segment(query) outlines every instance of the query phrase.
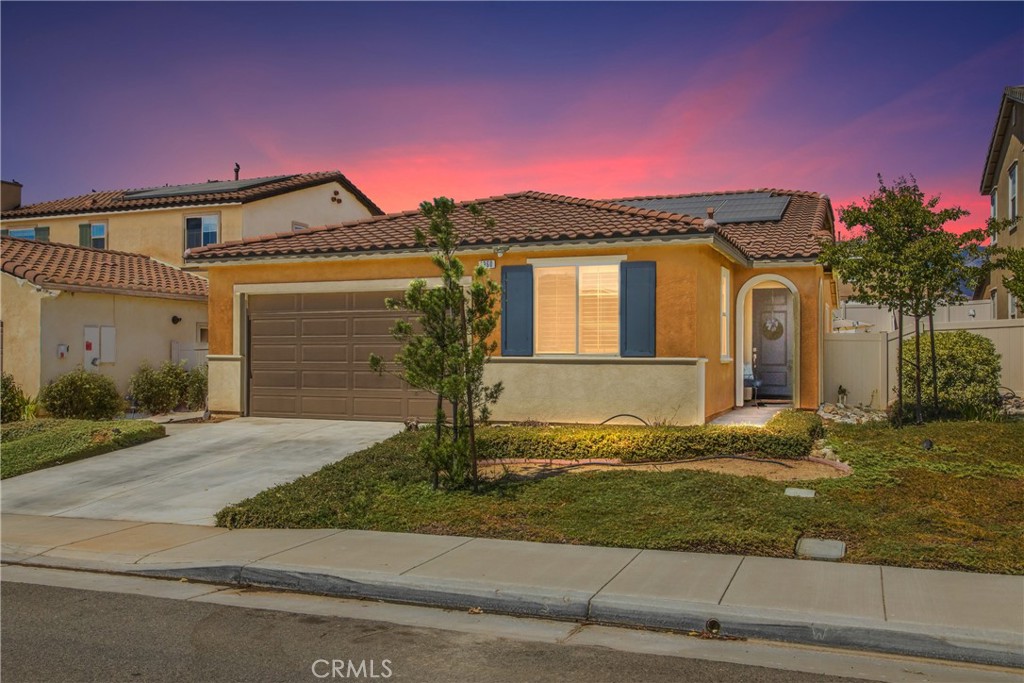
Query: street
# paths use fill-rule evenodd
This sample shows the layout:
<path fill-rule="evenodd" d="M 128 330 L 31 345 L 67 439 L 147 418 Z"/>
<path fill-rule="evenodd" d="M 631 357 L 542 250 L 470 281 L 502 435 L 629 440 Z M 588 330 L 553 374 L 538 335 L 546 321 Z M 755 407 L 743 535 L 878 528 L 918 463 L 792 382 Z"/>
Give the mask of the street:
<path fill-rule="evenodd" d="M 727 681 L 758 683 L 842 681 L 848 679 L 734 664 L 618 651 L 594 646 L 516 641 L 489 635 L 463 633 L 356 619 L 307 615 L 4 581 L 2 585 L 2 676 L 5 683 L 53 681 L 259 681 L 372 680 L 419 681 L 488 681 L 494 683 L 521 681 Z"/>

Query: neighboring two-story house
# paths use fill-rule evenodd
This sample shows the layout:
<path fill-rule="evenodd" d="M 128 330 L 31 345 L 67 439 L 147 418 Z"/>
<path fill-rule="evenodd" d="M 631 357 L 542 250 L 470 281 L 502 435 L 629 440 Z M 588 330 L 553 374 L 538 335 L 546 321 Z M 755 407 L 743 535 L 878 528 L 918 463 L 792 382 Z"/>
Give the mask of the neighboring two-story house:
<path fill-rule="evenodd" d="M 142 254 L 176 266 L 182 265 L 185 249 L 313 226 L 356 220 L 382 214 L 382 210 L 339 171 L 320 172 L 168 186 L 131 190 L 100 191 L 78 196 L 3 209 L 0 219 L 2 235 Z M 18 183 L 5 183 L 5 190 L 22 190 Z"/>
<path fill-rule="evenodd" d="M 991 198 L 991 217 L 1001 220 L 1018 220 L 1018 224 L 1013 225 L 998 236 L 998 245 L 1024 248 L 1024 231 L 1019 224 L 1024 196 L 1020 175 L 1024 168 L 1024 85 L 1006 87 L 1003 93 L 985 164 L 979 191 Z M 992 300 L 996 318 L 1016 318 L 1022 316 L 1022 302 L 1016 300 L 1007 290 L 1002 281 L 1009 273 L 997 269 L 983 286 L 982 295 Z"/>

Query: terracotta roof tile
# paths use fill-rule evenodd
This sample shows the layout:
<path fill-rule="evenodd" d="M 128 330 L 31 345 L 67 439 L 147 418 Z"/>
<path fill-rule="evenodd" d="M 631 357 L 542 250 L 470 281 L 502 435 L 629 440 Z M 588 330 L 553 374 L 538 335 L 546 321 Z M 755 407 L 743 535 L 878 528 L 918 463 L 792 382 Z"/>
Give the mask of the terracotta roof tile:
<path fill-rule="evenodd" d="M 792 197 L 780 221 L 731 224 L 709 228 L 704 227 L 704 218 L 628 206 L 611 201 L 586 199 L 536 192 L 523 192 L 475 200 L 496 223 L 494 229 L 475 223 L 466 207 L 470 202 L 460 203 L 453 219 L 465 245 L 531 244 L 594 239 L 644 238 L 717 233 L 750 259 L 811 257 L 819 252 L 819 239 L 831 239 L 831 207 L 827 198 L 817 193 L 759 189 Z M 193 262 L 221 259 L 377 252 L 415 249 L 415 228 L 426 229 L 428 222 L 417 209 L 338 225 L 324 226 L 196 248 L 186 252 L 186 261 Z"/>
<path fill-rule="evenodd" d="M 0 260 L 3 272 L 45 288 L 78 291 L 118 292 L 135 295 L 182 299 L 206 300 L 208 293 L 208 285 L 205 279 L 160 262 L 144 255 L 17 238 L 3 237 L 0 241 Z"/>
<path fill-rule="evenodd" d="M 294 191 L 337 181 L 350 192 L 374 215 L 382 215 L 383 211 L 339 171 L 326 171 L 272 177 L 245 179 L 239 182 L 256 184 L 231 190 L 232 181 L 209 181 L 210 188 L 224 186 L 226 191 L 215 192 L 203 191 L 202 184 L 197 184 L 198 191 L 165 197 L 137 196 L 131 195 L 147 191 L 158 192 L 164 188 L 129 189 L 95 192 L 89 194 L 42 202 L 2 212 L 3 220 L 85 213 L 100 213 L 196 205 L 251 202 Z"/>

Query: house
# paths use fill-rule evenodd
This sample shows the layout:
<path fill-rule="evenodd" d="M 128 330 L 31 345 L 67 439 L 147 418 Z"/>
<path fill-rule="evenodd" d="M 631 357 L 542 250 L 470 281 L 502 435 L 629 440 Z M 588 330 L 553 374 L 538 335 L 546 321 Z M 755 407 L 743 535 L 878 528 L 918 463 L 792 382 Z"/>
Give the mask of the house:
<path fill-rule="evenodd" d="M 142 255 L 17 238 L 0 238 L 0 279 L 2 352 L 0 359 L 3 371 L 10 373 L 29 395 L 37 395 L 40 388 L 61 374 L 80 367 L 112 377 L 122 392 L 127 390 L 128 381 L 144 360 L 156 365 L 168 360 L 189 360 L 201 363 L 207 342 L 207 281 L 202 278 Z"/>
<path fill-rule="evenodd" d="M 980 186 L 980 194 L 990 196 L 991 217 L 1001 220 L 1019 220 L 1024 197 L 1020 176 L 1024 164 L 1024 86 L 1006 87 L 1002 96 L 986 158 Z M 996 319 L 1015 318 L 1024 314 L 1024 303 L 1015 300 L 1005 287 L 1002 280 L 1009 274 L 1006 270 L 996 270 L 984 284 L 982 294 L 991 300 Z M 998 236 L 998 245 L 1024 248 L 1024 233 L 1019 224 L 1014 224 L 1005 232 Z"/>
<path fill-rule="evenodd" d="M 833 213 L 828 197 L 812 192 L 758 190 L 596 201 L 527 191 L 483 199 L 476 203 L 497 222 L 492 229 L 475 222 L 461 203 L 454 217 L 464 243 L 459 253 L 469 267 L 483 263 L 503 285 L 499 352 L 487 367 L 488 381 L 503 380 L 506 389 L 492 416 L 497 420 L 541 419 L 556 422 L 597 422 L 621 413 L 677 424 L 701 423 L 744 402 L 744 377 L 754 375 L 761 381 L 762 397 L 772 397 L 813 410 L 821 399 L 823 333 L 836 299 L 830 273 L 816 262 L 820 241 L 833 239 Z M 186 255 L 187 268 L 204 270 L 210 282 L 210 407 L 213 412 L 253 415 L 389 420 L 433 416 L 433 400 L 389 376 L 376 376 L 367 366 L 370 352 L 392 357 L 397 345 L 388 332 L 398 314 L 385 309 L 385 299 L 403 291 L 413 277 L 436 282 L 437 271 L 413 237 L 427 222 L 417 211 L 191 249 Z"/>
<path fill-rule="evenodd" d="M 0 180 L 0 211 L 6 211 L 20 207 L 21 199 L 22 184 L 13 180 L 12 181 Z"/>
<path fill-rule="evenodd" d="M 379 208 L 339 171 L 320 172 L 245 179 L 238 179 L 237 168 L 235 180 L 218 181 L 130 190 L 104 191 L 10 208 L 5 205 L 0 217 L 3 235 L 143 254 L 173 265 L 181 265 L 185 248 L 243 239 L 284 228 L 299 230 L 315 225 L 348 221 L 383 214 Z"/>

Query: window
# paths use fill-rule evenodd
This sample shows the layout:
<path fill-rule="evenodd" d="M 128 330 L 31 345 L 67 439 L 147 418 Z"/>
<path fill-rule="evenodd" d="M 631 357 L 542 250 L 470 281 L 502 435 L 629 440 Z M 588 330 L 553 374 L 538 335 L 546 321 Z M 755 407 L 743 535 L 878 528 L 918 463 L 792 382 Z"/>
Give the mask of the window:
<path fill-rule="evenodd" d="M 619 265 L 567 265 L 535 267 L 535 341 L 537 354 L 617 355 L 619 351 Z"/>
<path fill-rule="evenodd" d="M 28 239 L 45 242 L 49 242 L 49 227 L 30 227 L 28 228 L 18 228 L 4 229 L 2 234 L 5 236 Z"/>
<path fill-rule="evenodd" d="M 730 306 L 731 292 L 731 272 L 725 267 L 721 268 L 720 285 L 720 352 L 722 360 L 731 360 L 730 345 L 730 337 L 729 333 L 731 325 L 731 310 Z"/>
<path fill-rule="evenodd" d="M 1015 162 L 1010 168 L 1008 172 L 1008 218 L 1015 221 L 1018 216 L 1017 205 L 1017 196 L 1018 192 L 1017 179 L 1017 163 Z M 1016 229 L 1016 225 L 1012 225 L 1009 232 L 1014 232 Z"/>
<path fill-rule="evenodd" d="M 997 191 L 994 187 L 990 196 L 990 218 L 994 220 L 997 218 Z M 991 242 L 994 246 L 997 243 L 998 235 L 994 233 L 991 238 Z"/>
<path fill-rule="evenodd" d="M 991 311 L 991 318 L 996 320 L 997 316 L 997 289 L 992 289 L 990 293 Z"/>
<path fill-rule="evenodd" d="M 186 248 L 189 249 L 216 243 L 219 241 L 219 216 L 215 214 L 212 215 L 186 217 Z"/>
<path fill-rule="evenodd" d="M 197 323 L 197 344 L 204 347 L 208 345 L 208 324 L 202 323 Z"/>
<path fill-rule="evenodd" d="M 1012 293 L 1008 293 L 1008 317 L 1012 319 L 1016 319 L 1018 317 L 1017 313 L 1018 309 L 1018 300 L 1016 296 Z"/>
<path fill-rule="evenodd" d="M 310 225 L 296 221 L 293 221 L 291 225 L 292 225 L 292 231 L 298 231 L 308 229 Z"/>
<path fill-rule="evenodd" d="M 107 226 L 105 222 L 92 222 L 79 224 L 79 245 L 82 246 L 103 249 L 107 248 L 106 231 Z"/>

